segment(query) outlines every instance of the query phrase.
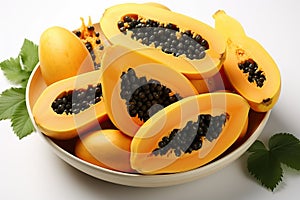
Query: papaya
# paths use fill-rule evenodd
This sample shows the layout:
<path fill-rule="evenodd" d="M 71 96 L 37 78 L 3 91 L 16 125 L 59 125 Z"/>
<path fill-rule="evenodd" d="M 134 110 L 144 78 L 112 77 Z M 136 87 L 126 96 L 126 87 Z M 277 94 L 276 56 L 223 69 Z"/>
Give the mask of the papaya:
<path fill-rule="evenodd" d="M 222 92 L 210 93 L 201 94 L 185 98 L 163 109 L 152 116 L 152 120 L 145 122 L 136 133 L 131 143 L 131 156 L 130 160 L 132 168 L 138 172 L 144 174 L 159 174 L 183 172 L 200 167 L 210 162 L 218 157 L 236 141 L 245 130 L 245 126 L 248 121 L 248 115 L 250 108 L 249 104 L 244 98 L 237 94 Z"/>
<path fill-rule="evenodd" d="M 116 44 L 125 46 L 132 49 L 143 49 L 142 53 L 160 61 L 163 64 L 169 65 L 181 73 L 185 75 L 190 79 L 200 79 L 209 77 L 217 73 L 220 68 L 225 57 L 226 42 L 221 34 L 208 25 L 192 18 L 169 10 L 161 7 L 144 4 L 127 3 L 117 5 L 106 9 L 100 20 L 100 25 L 104 35 L 111 44 Z"/>
<path fill-rule="evenodd" d="M 131 167 L 130 162 L 130 146 L 132 138 L 127 136 L 118 130 L 110 129 L 104 129 L 102 130 L 95 130 L 86 134 L 79 138 L 75 146 L 75 150 L 74 151 L 76 156 L 83 160 L 95 165 L 105 168 L 125 172 L 135 172 Z"/>
<path fill-rule="evenodd" d="M 43 78 L 48 86 L 49 85 L 55 82 L 87 72 L 94 70 L 93 66 L 93 62 L 91 57 L 88 51 L 84 45 L 79 38 L 75 36 L 72 32 L 62 27 L 57 26 L 53 26 L 48 28 L 41 34 L 39 44 L 39 55 L 40 67 Z"/>
<path fill-rule="evenodd" d="M 106 110 L 102 99 L 102 86 L 100 81 L 101 77 L 101 71 L 97 70 L 95 71 L 89 72 L 73 77 L 58 81 L 46 87 L 37 100 L 33 107 L 32 111 L 34 120 L 39 129 L 46 135 L 52 138 L 57 139 L 64 140 L 73 138 L 93 127 L 99 125 L 99 123 L 107 119 Z"/>
<path fill-rule="evenodd" d="M 73 31 L 74 34 L 79 38 L 86 48 L 90 54 L 93 61 L 94 69 L 100 69 L 101 65 L 101 59 L 105 49 L 106 44 L 105 46 L 106 41 L 105 38 L 102 33 L 99 23 L 95 24 L 92 23 L 91 17 L 90 16 L 87 25 L 84 20 L 85 19 L 81 17 L 81 23 L 82 21 L 81 27 Z"/>
<path fill-rule="evenodd" d="M 219 71 L 214 75 L 210 77 L 203 79 L 192 79 L 190 80 L 193 85 L 197 90 L 199 94 L 211 92 L 222 91 L 222 90 L 225 91 L 232 92 L 233 90 L 232 86 L 227 77 L 224 70 L 224 67 L 222 66 Z"/>
<path fill-rule="evenodd" d="M 160 8 L 167 10 L 171 10 L 171 9 L 164 5 L 156 2 L 147 2 L 143 4 L 148 5 Z"/>
<path fill-rule="evenodd" d="M 224 71 L 235 91 L 247 99 L 252 109 L 258 112 L 265 112 L 273 108 L 279 97 L 281 89 L 281 80 L 279 68 L 273 59 L 260 43 L 253 39 L 247 36 L 241 24 L 236 20 L 228 15 L 223 11 L 217 11 L 214 15 L 216 29 L 223 34 L 227 39 L 227 47 L 226 58 L 224 62 Z"/>
<path fill-rule="evenodd" d="M 152 115 L 162 108 L 167 106 L 183 98 L 197 94 L 197 91 L 186 77 L 169 66 L 161 64 L 151 57 L 141 53 L 142 50 L 136 50 L 134 51 L 122 46 L 116 45 L 106 49 L 102 59 L 102 65 L 103 75 L 101 80 L 103 88 L 103 98 L 105 105 L 106 112 L 111 120 L 118 129 L 124 133 L 132 137 L 143 123 L 149 119 Z"/>

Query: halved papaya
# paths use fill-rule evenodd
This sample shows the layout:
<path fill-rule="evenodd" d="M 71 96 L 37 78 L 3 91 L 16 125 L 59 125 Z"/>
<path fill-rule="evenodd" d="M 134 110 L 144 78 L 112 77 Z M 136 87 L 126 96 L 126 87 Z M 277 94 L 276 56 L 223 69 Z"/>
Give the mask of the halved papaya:
<path fill-rule="evenodd" d="M 143 4 L 148 5 L 160 8 L 167 10 L 172 10 L 165 5 L 155 2 L 147 2 Z"/>
<path fill-rule="evenodd" d="M 139 127 L 153 115 L 158 110 L 180 99 L 197 94 L 196 90 L 190 82 L 184 75 L 165 65 L 160 64 L 153 58 L 141 53 L 144 50 L 137 50 L 133 51 L 127 48 L 120 46 L 113 46 L 108 48 L 103 57 L 102 62 L 102 66 L 103 74 L 102 78 L 103 92 L 103 96 L 106 110 L 109 117 L 116 127 L 129 136 L 134 136 Z"/>
<path fill-rule="evenodd" d="M 218 93 L 209 93 L 188 97 L 165 108 L 152 116 L 152 120 L 145 122 L 138 131 L 134 137 L 131 144 L 131 164 L 132 168 L 143 174 L 151 174 L 172 173 L 181 172 L 197 168 L 210 162 L 219 156 L 235 142 L 244 131 L 248 119 L 249 105 L 245 99 L 237 94 L 220 92 Z"/>
<path fill-rule="evenodd" d="M 79 138 L 75 146 L 75 155 L 83 160 L 96 165 L 109 169 L 125 172 L 131 172 L 135 171 L 131 168 L 130 161 L 130 146 L 132 138 L 127 136 L 118 130 L 110 129 L 105 129 L 103 130 L 96 130 L 89 133 Z"/>
<path fill-rule="evenodd" d="M 144 4 L 127 3 L 114 6 L 106 9 L 100 21 L 101 28 L 108 41 L 113 44 L 119 44 L 132 49 L 143 49 L 142 53 L 150 56 L 164 64 L 168 64 L 191 79 L 198 79 L 212 76 L 217 73 L 224 59 L 226 44 L 223 36 L 214 29 L 206 24 L 187 16 L 162 8 Z"/>
<path fill-rule="evenodd" d="M 242 30 L 241 24 L 236 20 L 228 15 L 223 11 L 218 11 L 214 16 L 217 30 L 224 34 L 227 38 L 227 52 L 226 59 L 224 62 L 224 69 L 227 76 L 232 85 L 237 92 L 247 99 L 252 109 L 258 112 L 265 112 L 273 108 L 279 98 L 281 87 L 281 83 L 280 72 L 274 60 L 263 47 L 263 46 L 253 39 L 247 36 Z M 240 30 L 236 32 L 228 30 Z"/>
<path fill-rule="evenodd" d="M 102 92 L 100 80 L 101 78 L 101 72 L 97 70 L 59 81 L 52 84 L 45 89 L 37 100 L 32 111 L 35 122 L 41 131 L 48 136 L 57 139 L 69 139 L 75 137 L 80 134 L 87 131 L 90 128 L 99 124 L 99 122 L 104 121 L 107 117 L 105 107 L 102 98 Z"/>

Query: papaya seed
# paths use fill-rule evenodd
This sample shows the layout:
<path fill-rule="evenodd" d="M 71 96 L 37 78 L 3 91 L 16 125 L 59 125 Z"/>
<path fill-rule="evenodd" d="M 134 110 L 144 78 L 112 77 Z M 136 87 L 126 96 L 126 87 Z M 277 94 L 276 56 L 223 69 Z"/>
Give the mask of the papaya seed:
<path fill-rule="evenodd" d="M 162 51 L 167 54 L 171 54 L 176 57 L 183 55 L 192 60 L 195 59 L 200 59 L 204 58 L 206 54 L 205 50 L 209 49 L 209 45 L 207 41 L 201 35 L 194 33 L 190 30 L 180 31 L 180 29 L 176 24 L 168 23 L 165 25 L 150 19 L 142 19 L 144 18 L 135 19 L 127 15 L 117 23 L 119 29 L 122 33 L 127 34 L 128 30 L 132 32 L 131 37 L 133 39 L 139 41 L 143 44 L 148 46 L 152 44 L 157 48 L 161 48 Z M 197 47 L 195 50 L 195 45 Z"/>
<path fill-rule="evenodd" d="M 159 155 L 166 155 L 169 151 L 173 152 L 175 156 L 179 157 L 183 154 L 189 153 L 189 154 L 200 149 L 201 149 L 204 138 L 210 142 L 211 142 L 219 137 L 220 133 L 221 133 L 226 121 L 229 116 L 227 113 L 222 113 L 222 114 L 215 116 L 208 114 L 199 114 L 197 122 L 188 121 L 185 126 L 181 129 L 173 129 L 169 135 L 170 136 L 164 136 L 158 143 L 157 147 L 152 151 L 152 155 L 156 156 Z"/>
<path fill-rule="evenodd" d="M 258 87 L 262 87 L 264 84 L 265 79 L 266 81 L 266 77 L 263 72 L 264 71 L 258 70 L 258 66 L 256 62 L 252 59 L 248 59 L 240 63 L 238 63 L 239 70 L 240 69 L 244 73 L 248 74 L 248 80 L 250 83 L 255 82 L 257 86 Z"/>
<path fill-rule="evenodd" d="M 168 88 L 160 83 L 159 81 L 151 79 L 147 81 L 146 77 L 138 77 L 133 69 L 129 68 L 127 72 L 123 72 L 121 76 L 121 92 L 120 94 L 122 99 L 126 100 L 127 109 L 130 116 L 135 117 L 137 116 L 140 120 L 144 122 L 148 120 L 151 116 L 163 108 L 177 101 L 182 98 L 177 94 L 172 94 L 172 90 Z"/>
<path fill-rule="evenodd" d="M 101 85 L 100 83 L 95 86 L 89 85 L 87 89 L 78 89 L 71 91 L 66 92 L 63 96 L 56 98 L 53 102 L 51 106 L 54 112 L 58 114 L 62 114 L 64 113 L 68 115 L 69 114 L 77 114 L 82 111 L 83 111 L 88 108 L 92 105 L 97 103 L 101 101 L 102 96 L 102 92 Z"/>

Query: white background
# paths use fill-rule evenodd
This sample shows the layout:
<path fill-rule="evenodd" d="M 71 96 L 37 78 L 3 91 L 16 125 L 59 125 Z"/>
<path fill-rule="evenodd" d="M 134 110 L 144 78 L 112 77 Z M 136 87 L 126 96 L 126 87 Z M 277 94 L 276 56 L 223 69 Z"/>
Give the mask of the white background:
<path fill-rule="evenodd" d="M 240 200 L 252 199 L 277 200 L 287 199 L 292 200 L 299 198 L 300 173 L 296 171 L 285 168 L 283 181 L 275 192 L 270 192 L 258 184 L 248 173 L 246 169 L 246 159 L 245 155 L 224 169 L 212 175 L 196 181 L 176 186 L 161 188 L 136 188 L 117 185 L 105 182 L 89 176 L 73 168 L 58 158 L 45 143 L 38 134 L 34 133 L 21 140 L 16 137 L 11 129 L 9 121 L 0 121 L 0 199 L 63 200 L 67 199 L 78 200 L 103 199 L 107 200 L 120 199 L 140 200 L 156 199 L 175 200 L 179 199 Z M 297 73 L 300 73 L 299 55 L 300 35 L 299 23 L 300 15 L 300 2 L 295 0 L 284 0 L 218 1 L 214 0 L 198 1 L 156 1 L 166 5 L 174 11 L 189 15 L 202 21 L 214 26 L 212 14 L 219 9 L 223 9 L 242 23 L 248 35 L 260 42 L 272 56 L 279 66 L 282 77 L 282 89 L 281 96 L 271 115 L 270 120 L 259 139 L 265 141 L 273 134 L 279 132 L 290 132 L 300 138 L 300 125 L 299 121 L 300 101 L 299 91 L 300 79 Z M 94 23 L 98 22 L 105 8 L 124 1 L 110 0 L 112 1 L 96 0 L 81 1 L 53 0 L 44 2 L 31 0 L 23 1 L 11 0 L 1 2 L 0 9 L 0 61 L 17 56 L 24 39 L 27 38 L 37 43 L 43 30 L 53 25 L 63 26 L 71 30 L 78 27 L 81 23 L 79 18 L 91 16 Z M 11 87 L 0 72 L 0 92 Z M 131 2 L 147 2 L 135 0 Z"/>

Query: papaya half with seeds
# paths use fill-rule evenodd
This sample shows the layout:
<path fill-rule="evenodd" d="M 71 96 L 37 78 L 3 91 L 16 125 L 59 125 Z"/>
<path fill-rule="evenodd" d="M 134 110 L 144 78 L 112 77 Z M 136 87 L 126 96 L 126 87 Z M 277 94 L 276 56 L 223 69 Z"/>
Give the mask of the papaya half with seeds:
<path fill-rule="evenodd" d="M 81 159 L 86 161 L 92 164 L 109 169 L 125 172 L 135 172 L 131 167 L 130 162 L 130 146 L 132 138 L 127 136 L 118 130 L 110 129 L 104 129 L 102 130 L 97 130 L 89 133 L 79 138 L 75 146 L 75 155 Z"/>
<path fill-rule="evenodd" d="M 188 97 L 169 106 L 160 111 L 153 116 L 151 121 L 148 121 L 143 124 L 134 137 L 131 144 L 131 164 L 132 168 L 143 174 L 151 174 L 174 173 L 181 172 L 197 168 L 204 165 L 217 158 L 235 142 L 243 131 L 247 122 L 250 108 L 248 103 L 244 98 L 239 95 L 231 93 L 219 92 L 221 93 L 209 93 Z"/>
<path fill-rule="evenodd" d="M 246 99 L 247 99 L 252 109 L 258 112 L 265 112 L 273 108 L 279 98 L 281 87 L 281 79 L 278 67 L 273 59 L 263 47 L 263 46 L 253 39 L 249 37 L 242 31 L 243 29 L 240 23 L 233 18 L 228 16 L 224 11 L 219 11 L 214 14 L 216 29 L 222 33 L 227 37 L 227 50 L 226 59 L 224 62 L 224 69 L 227 76 L 234 89 Z M 237 33 L 228 30 L 239 30 Z"/>
<path fill-rule="evenodd" d="M 45 89 L 35 103 L 32 110 L 34 120 L 39 129 L 46 135 L 53 138 L 63 140 L 73 138 L 86 131 L 91 127 L 99 125 L 99 122 L 106 120 L 107 116 L 104 104 L 102 100 L 102 92 L 100 80 L 101 78 L 101 72 L 97 70 L 59 81 L 52 84 Z"/>
<path fill-rule="evenodd" d="M 133 51 L 121 46 L 112 46 L 106 50 L 102 60 L 102 66 L 103 74 L 102 78 L 103 92 L 103 97 L 107 114 L 116 127 L 125 134 L 126 134 L 132 137 L 143 123 L 148 120 L 151 116 L 159 110 L 183 98 L 197 94 L 196 90 L 187 78 L 183 75 L 170 67 L 160 64 L 154 59 L 141 53 L 137 50 Z"/>
<path fill-rule="evenodd" d="M 163 64 L 168 64 L 191 79 L 199 79 L 209 77 L 217 73 L 224 59 L 225 55 L 226 44 L 223 36 L 211 27 L 199 21 L 184 15 L 162 8 L 149 5 L 129 3 L 114 6 L 106 9 L 100 21 L 100 26 L 109 43 L 122 45 L 132 49 L 143 49 L 142 53 L 160 61 Z"/>
<path fill-rule="evenodd" d="M 92 23 L 91 17 L 89 17 L 87 25 L 86 23 L 85 23 L 83 18 L 81 16 L 81 22 L 82 22 L 81 26 L 77 29 L 72 32 L 79 38 L 86 48 L 91 56 L 93 62 L 94 68 L 95 70 L 100 69 L 101 65 L 101 59 L 103 54 L 105 50 L 106 43 L 107 43 L 100 28 L 100 27 L 99 23 L 95 24 Z"/>

